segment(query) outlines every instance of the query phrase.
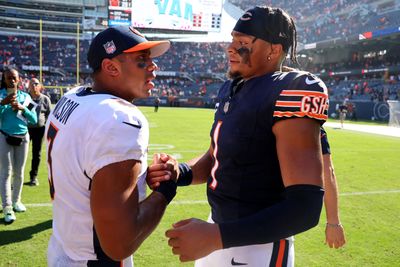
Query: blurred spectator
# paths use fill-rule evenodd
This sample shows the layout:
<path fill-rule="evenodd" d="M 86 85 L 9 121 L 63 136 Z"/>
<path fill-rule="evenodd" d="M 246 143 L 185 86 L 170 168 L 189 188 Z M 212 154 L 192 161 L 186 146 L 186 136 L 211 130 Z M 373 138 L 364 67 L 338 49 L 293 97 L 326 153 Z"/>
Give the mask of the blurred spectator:
<path fill-rule="evenodd" d="M 28 125 L 28 127 L 31 143 L 32 141 L 32 155 L 30 175 L 30 180 L 29 185 L 34 186 L 40 185 L 37 178 L 38 172 L 41 156 L 42 143 L 45 131 L 45 125 L 48 117 L 50 113 L 51 103 L 50 98 L 42 93 L 43 89 L 43 85 L 35 78 L 31 78 L 29 85 L 29 93 L 36 106 L 35 108 L 37 117 L 37 123 Z"/>

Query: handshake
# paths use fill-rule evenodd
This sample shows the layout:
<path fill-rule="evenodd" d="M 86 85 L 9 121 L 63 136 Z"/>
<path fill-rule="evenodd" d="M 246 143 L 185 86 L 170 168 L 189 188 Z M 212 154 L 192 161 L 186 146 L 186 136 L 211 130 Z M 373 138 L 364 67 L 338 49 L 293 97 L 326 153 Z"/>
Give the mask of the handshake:
<path fill-rule="evenodd" d="M 173 255 L 179 255 L 180 261 L 184 262 L 188 261 L 192 261 L 203 257 L 218 249 L 222 249 L 222 242 L 218 224 L 210 223 L 195 218 L 191 218 L 179 221 L 173 224 L 171 229 L 167 230 L 165 234 L 168 239 L 168 244 L 172 249 Z M 146 181 L 149 187 L 153 190 L 162 193 L 166 198 L 168 203 L 171 201 L 176 191 L 176 186 L 183 186 L 192 184 L 193 175 L 191 168 L 185 163 L 178 164 L 177 160 L 173 156 L 162 153 L 160 154 L 154 154 L 152 163 L 148 168 Z M 171 195 L 167 192 L 175 185 L 175 192 L 170 200 Z"/>
<path fill-rule="evenodd" d="M 147 171 L 147 175 L 146 180 L 149 187 L 154 190 L 160 186 L 160 183 L 167 181 L 172 181 L 176 183 L 180 174 L 178 161 L 173 157 L 164 153 L 158 153 L 153 155 L 153 162 L 149 167 Z"/>

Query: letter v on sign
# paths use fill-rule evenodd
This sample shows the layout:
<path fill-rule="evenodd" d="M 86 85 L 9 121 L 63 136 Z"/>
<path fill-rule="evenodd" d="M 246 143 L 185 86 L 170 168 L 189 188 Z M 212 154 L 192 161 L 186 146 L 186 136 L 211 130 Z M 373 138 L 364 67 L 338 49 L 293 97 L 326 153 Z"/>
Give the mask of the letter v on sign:
<path fill-rule="evenodd" d="M 159 14 L 165 14 L 166 12 L 166 10 L 169 0 L 165 0 L 161 1 L 162 0 L 157 0 L 158 10 L 159 8 Z M 163 4 L 161 3 L 162 1 L 163 3 Z"/>

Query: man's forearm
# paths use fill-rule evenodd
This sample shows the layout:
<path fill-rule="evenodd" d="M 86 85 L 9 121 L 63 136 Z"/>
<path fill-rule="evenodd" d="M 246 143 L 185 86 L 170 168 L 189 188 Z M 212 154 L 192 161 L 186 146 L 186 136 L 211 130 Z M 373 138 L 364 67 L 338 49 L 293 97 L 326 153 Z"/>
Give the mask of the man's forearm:
<path fill-rule="evenodd" d="M 333 170 L 332 171 L 331 176 L 327 177 L 327 179 L 325 179 L 325 192 L 324 203 L 325 205 L 327 222 L 332 224 L 336 224 L 340 222 L 339 218 L 338 209 L 338 194 L 336 182 L 334 175 Z"/>
<path fill-rule="evenodd" d="M 137 217 L 136 226 L 140 229 L 137 233 L 137 237 L 133 240 L 134 244 L 132 246 L 135 252 L 141 244 L 154 230 L 159 223 L 165 211 L 167 206 L 167 202 L 165 198 L 161 193 L 157 192 L 153 192 L 143 201 L 139 205 L 139 209 Z"/>
<path fill-rule="evenodd" d="M 212 159 L 210 154 L 207 150 L 207 152 L 201 156 L 196 158 L 189 161 L 188 164 L 191 168 L 193 173 L 193 177 L 192 184 L 199 184 L 207 182 L 207 179 L 210 175 L 212 164 Z"/>
<path fill-rule="evenodd" d="M 326 213 L 327 222 L 333 224 L 337 224 L 341 221 L 339 219 L 338 208 L 338 191 L 337 187 L 336 178 L 331 160 L 331 155 L 327 154 L 322 157 L 324 157 L 324 182 L 325 194 L 324 201 Z"/>

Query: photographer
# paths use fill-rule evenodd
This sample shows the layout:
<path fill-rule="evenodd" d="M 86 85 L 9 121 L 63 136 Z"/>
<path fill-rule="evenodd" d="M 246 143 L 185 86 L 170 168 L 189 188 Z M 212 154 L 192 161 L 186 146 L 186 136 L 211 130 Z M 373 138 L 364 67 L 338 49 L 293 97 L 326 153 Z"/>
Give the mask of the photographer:
<path fill-rule="evenodd" d="M 4 218 L 6 223 L 12 223 L 16 218 L 14 212 L 22 212 L 26 211 L 26 207 L 21 203 L 21 196 L 23 181 L 24 169 L 27 158 L 29 145 L 29 135 L 27 127 L 28 123 L 35 124 L 37 121 L 36 113 L 34 109 L 35 104 L 32 101 L 30 95 L 17 89 L 20 82 L 19 74 L 17 70 L 12 68 L 8 68 L 3 71 L 1 83 L 0 98 L 0 185 Z M 11 187 L 11 173 L 13 173 L 13 184 Z"/>

